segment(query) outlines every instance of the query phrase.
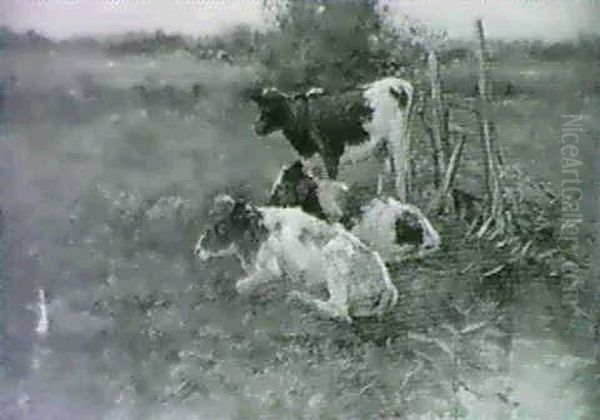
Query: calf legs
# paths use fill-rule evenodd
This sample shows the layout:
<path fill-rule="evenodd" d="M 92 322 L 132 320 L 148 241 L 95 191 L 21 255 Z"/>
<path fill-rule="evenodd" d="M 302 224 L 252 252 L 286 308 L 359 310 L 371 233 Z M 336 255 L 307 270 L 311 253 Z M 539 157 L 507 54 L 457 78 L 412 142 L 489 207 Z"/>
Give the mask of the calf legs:
<path fill-rule="evenodd" d="M 289 295 L 291 299 L 300 303 L 314 310 L 323 317 L 334 319 L 348 323 L 352 322 L 349 312 L 349 308 L 347 282 L 352 273 L 351 261 L 352 249 L 348 249 L 348 244 L 344 241 L 338 239 L 334 239 L 325 246 L 323 250 L 323 255 L 327 257 L 328 264 L 324 267 L 323 278 L 326 282 L 329 298 L 327 301 L 312 297 L 308 294 L 296 291 L 292 291 Z"/>
<path fill-rule="evenodd" d="M 393 184 L 396 177 L 396 166 L 392 156 L 388 139 L 384 138 L 377 143 L 373 153 L 379 164 L 379 169 L 377 179 L 377 195 L 380 196 L 386 195 L 390 193 L 392 188 L 390 184 Z"/>
<path fill-rule="evenodd" d="M 386 160 L 379 163 L 380 169 L 377 178 L 377 188 L 376 195 L 380 197 L 383 196 L 394 195 L 392 186 L 394 182 L 395 176 L 394 165 L 390 158 Z"/>
<path fill-rule="evenodd" d="M 237 281 L 235 287 L 237 292 L 241 295 L 251 295 L 261 288 L 260 287 L 276 281 L 280 280 L 283 274 L 277 258 L 269 247 L 264 247 L 259 253 L 253 267 L 244 269 L 249 273 L 246 277 Z"/>

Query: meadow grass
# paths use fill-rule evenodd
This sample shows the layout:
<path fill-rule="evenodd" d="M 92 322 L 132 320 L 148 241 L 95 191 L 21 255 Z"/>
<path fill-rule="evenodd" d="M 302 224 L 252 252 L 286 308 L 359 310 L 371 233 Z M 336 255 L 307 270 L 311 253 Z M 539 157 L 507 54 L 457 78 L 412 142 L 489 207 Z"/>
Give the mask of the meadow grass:
<path fill-rule="evenodd" d="M 185 54 L 154 56 L 54 55 L 15 54 L 2 71 L 19 73 L 24 98 L 2 129 L 2 169 L 11 175 L 2 191 L 3 209 L 14 230 L 12 240 L 21 240 L 23 231 L 31 232 L 27 246 L 37 248 L 36 286 L 46 289 L 51 302 L 52 332 L 45 342 L 33 347 L 30 357 L 40 359 L 40 367 L 23 383 L 30 394 L 40 400 L 31 417 L 62 408 L 75 413 L 88 407 L 99 418 L 322 418 L 481 418 L 477 413 L 504 413 L 509 404 L 497 396 L 504 379 L 503 324 L 495 322 L 505 309 L 497 304 L 511 298 L 517 326 L 513 333 L 534 343 L 546 328 L 544 304 L 555 308 L 559 299 L 535 261 L 517 262 L 490 276 L 484 275 L 508 259 L 508 251 L 464 236 L 468 224 L 448 216 L 433 220 L 443 239 L 442 249 L 429 259 L 408 261 L 390 269 L 402 296 L 396 311 L 383 321 L 365 320 L 350 327 L 318 319 L 282 301 L 246 301 L 235 296 L 232 285 L 241 272 L 239 263 L 226 259 L 200 265 L 190 254 L 213 196 L 223 190 L 262 203 L 281 165 L 295 156 L 281 135 L 258 139 L 251 130 L 255 107 L 240 96 L 259 69 L 253 66 L 239 67 L 216 62 L 197 62 Z M 501 79 L 514 81 L 516 93 L 493 110 L 506 154 L 542 180 L 558 180 L 560 114 L 571 111 L 572 92 L 585 92 L 581 100 L 598 109 L 598 97 L 588 92 L 591 76 L 561 72 L 557 66 L 539 62 L 534 79 L 524 72 L 530 63 L 495 70 Z M 447 73 L 447 90 L 468 102 L 475 77 L 469 62 Z M 413 128 L 417 158 L 423 168 L 417 179 L 423 187 L 430 181 L 428 142 L 417 122 Z M 172 85 L 180 102 L 160 98 L 144 104 L 133 90 L 136 83 L 152 86 Z M 471 136 L 461 177 L 479 180 L 480 154 L 477 137 Z M 451 331 L 489 321 L 486 334 L 456 335 Z M 467 110 L 453 112 L 454 120 L 474 130 L 476 122 Z M 193 82 L 206 88 L 189 109 L 190 91 Z M 168 203 L 156 219 L 149 212 L 163 197 Z M 563 414 L 575 408 L 573 396 L 565 406 L 547 403 Z M 520 286 L 520 295 L 508 296 L 507 285 Z M 17 280 L 16 267 L 7 265 L 6 272 Z M 597 122 L 588 119 L 587 131 L 597 130 Z M 91 100 L 81 96 L 86 87 L 92 89 Z M 559 359 L 565 354 L 558 351 L 549 358 Z M 594 163 L 586 161 L 586 172 Z"/>

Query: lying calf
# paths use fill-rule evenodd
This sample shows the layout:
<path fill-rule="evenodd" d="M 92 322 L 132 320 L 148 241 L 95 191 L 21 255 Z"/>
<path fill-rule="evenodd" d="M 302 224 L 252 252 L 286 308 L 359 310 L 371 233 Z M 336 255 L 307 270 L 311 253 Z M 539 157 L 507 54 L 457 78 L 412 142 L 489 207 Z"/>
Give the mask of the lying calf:
<path fill-rule="evenodd" d="M 325 179 L 318 180 L 304 166 L 301 160 L 296 160 L 289 166 L 283 165 L 277 178 L 272 187 L 268 202 L 269 206 L 288 207 L 300 207 L 303 211 L 320 219 L 332 222 L 340 221 L 344 214 L 344 197 L 349 188 L 343 183 L 338 181 Z"/>
<path fill-rule="evenodd" d="M 375 198 L 367 205 L 362 208 L 362 215 L 360 219 L 350 231 L 378 252 L 387 262 L 398 262 L 412 253 L 422 257 L 438 249 L 441 241 L 440 236 L 418 207 L 405 203 L 401 203 L 392 198 Z"/>
<path fill-rule="evenodd" d="M 296 208 L 259 207 L 225 196 L 219 196 L 215 201 L 213 212 L 216 222 L 202 234 L 193 250 L 199 259 L 204 260 L 217 256 L 234 255 L 239 258 L 247 275 L 236 282 L 236 290 L 243 295 L 258 293 L 266 286 L 278 283 L 292 300 L 298 301 L 326 317 L 350 322 L 356 317 L 381 316 L 395 306 L 399 294 L 390 279 L 386 268 L 378 253 L 372 251 L 357 238 L 338 224 L 328 224 Z M 318 298 L 318 290 L 327 290 L 328 300 Z"/>
<path fill-rule="evenodd" d="M 279 175 L 272 188 L 269 200 L 270 205 L 285 207 L 298 207 L 318 218 L 332 222 L 343 220 L 347 228 L 364 242 L 375 250 L 387 261 L 397 261 L 412 253 L 423 256 L 437 249 L 440 244 L 440 237 L 427 218 L 416 206 L 399 202 L 392 198 L 376 198 L 360 208 L 358 216 L 348 217 L 351 212 L 347 208 L 348 188 L 341 182 L 317 179 L 298 160 L 289 166 L 283 166 Z"/>

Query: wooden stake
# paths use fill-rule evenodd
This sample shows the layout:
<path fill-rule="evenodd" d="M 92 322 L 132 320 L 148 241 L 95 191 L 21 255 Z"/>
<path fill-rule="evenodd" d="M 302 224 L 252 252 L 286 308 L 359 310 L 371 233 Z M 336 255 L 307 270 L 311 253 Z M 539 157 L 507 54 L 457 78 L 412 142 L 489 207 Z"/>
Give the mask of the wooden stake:
<path fill-rule="evenodd" d="M 443 121 L 443 113 L 441 95 L 441 88 L 439 66 L 435 52 L 433 50 L 429 52 L 428 59 L 431 94 L 431 101 L 430 105 L 431 113 L 431 127 L 438 155 L 438 160 L 440 163 L 440 169 L 442 173 L 445 172 L 446 159 L 450 152 L 449 144 L 442 134 Z"/>
<path fill-rule="evenodd" d="M 455 146 L 449 161 L 442 188 L 442 193 L 445 197 L 451 189 L 454 182 L 459 165 L 463 149 L 466 142 L 466 135 L 463 134 L 458 142 Z"/>
<path fill-rule="evenodd" d="M 489 121 L 492 144 L 493 151 L 496 157 L 498 165 L 501 169 L 503 167 L 505 162 L 504 155 L 502 149 L 499 144 L 496 127 L 493 121 Z"/>
<path fill-rule="evenodd" d="M 441 133 L 442 143 L 447 148 L 446 155 L 448 155 L 450 151 L 450 143 L 451 145 L 450 138 L 450 108 L 446 103 L 442 104 L 443 108 L 442 119 L 442 131 Z"/>
<path fill-rule="evenodd" d="M 500 198 L 498 180 L 498 171 L 497 164 L 493 156 L 493 149 L 491 131 L 491 127 L 489 119 L 489 98 L 488 87 L 487 64 L 487 52 L 482 19 L 476 20 L 476 28 L 479 41 L 479 48 L 477 55 L 479 62 L 479 78 L 478 82 L 479 96 L 478 108 L 476 111 L 479 129 L 484 160 L 484 182 L 486 189 L 486 195 L 488 207 L 495 215 L 499 210 L 499 202 Z"/>
<path fill-rule="evenodd" d="M 438 191 L 437 196 L 430 205 L 430 210 L 436 213 L 443 212 L 446 208 L 448 201 L 451 196 L 450 194 L 458 169 L 463 149 L 466 142 L 466 136 L 464 133 L 455 147 L 449 161 L 442 186 Z"/>
<path fill-rule="evenodd" d="M 440 161 L 440 154 L 438 146 L 436 142 L 432 127 L 427 121 L 425 117 L 423 109 L 419 114 L 422 124 L 430 139 L 430 143 L 432 152 L 433 170 L 433 178 L 434 186 L 437 191 L 441 186 L 441 175 L 442 171 L 441 164 L 444 163 Z"/>

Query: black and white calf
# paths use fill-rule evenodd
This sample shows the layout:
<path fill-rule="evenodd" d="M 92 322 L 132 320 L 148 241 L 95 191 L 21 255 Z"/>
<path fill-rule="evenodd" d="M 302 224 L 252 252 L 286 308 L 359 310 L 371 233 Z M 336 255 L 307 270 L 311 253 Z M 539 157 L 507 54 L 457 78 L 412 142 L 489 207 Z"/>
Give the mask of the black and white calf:
<path fill-rule="evenodd" d="M 267 288 L 277 285 L 283 289 L 288 297 L 299 302 L 326 317 L 350 322 L 357 317 L 381 316 L 396 305 L 398 293 L 379 254 L 372 251 L 357 238 L 338 224 L 329 224 L 303 212 L 300 208 L 257 207 L 242 201 L 237 201 L 229 196 L 221 196 L 216 199 L 213 214 L 215 221 L 199 238 L 194 251 L 200 260 L 233 254 L 239 258 L 246 273 L 245 277 L 236 281 L 236 290 L 243 295 L 260 293 Z"/>
<path fill-rule="evenodd" d="M 262 136 L 281 130 L 298 154 L 304 158 L 309 158 L 317 154 L 321 157 L 330 178 L 337 179 L 340 162 L 343 164 L 363 161 L 374 155 L 386 167 L 385 171 L 392 176 L 397 195 L 401 200 L 405 199 L 405 181 L 408 157 L 408 124 L 413 98 L 413 87 L 407 80 L 389 77 L 359 87 L 355 89 L 335 94 L 312 89 L 305 95 L 290 96 L 274 88 L 263 89 L 252 93 L 249 97 L 258 104 L 260 112 L 254 124 L 255 132 Z M 380 173 L 378 188 L 381 189 L 383 177 Z"/>
<path fill-rule="evenodd" d="M 297 207 L 314 216 L 330 222 L 342 221 L 346 227 L 362 241 L 373 248 L 388 262 L 400 260 L 410 254 L 424 256 L 439 248 L 440 236 L 425 215 L 416 206 L 400 202 L 392 198 L 376 198 L 361 206 L 359 211 L 348 210 L 348 189 L 343 183 L 315 178 L 298 160 L 289 166 L 283 166 L 272 188 L 269 200 L 270 205 L 286 207 Z"/>
<path fill-rule="evenodd" d="M 299 207 L 305 212 L 323 220 L 339 222 L 344 217 L 344 197 L 348 190 L 346 184 L 333 180 L 317 179 L 305 168 L 301 160 L 296 160 L 290 166 L 284 165 L 272 187 L 268 202 L 269 206 L 290 207 Z"/>
<path fill-rule="evenodd" d="M 361 209 L 362 214 L 357 223 L 352 227 L 351 232 L 379 253 L 388 262 L 398 262 L 411 255 L 423 257 L 433 252 L 439 248 L 441 241 L 439 234 L 418 207 L 407 203 L 401 203 L 389 196 L 388 198 L 376 198 Z"/>

